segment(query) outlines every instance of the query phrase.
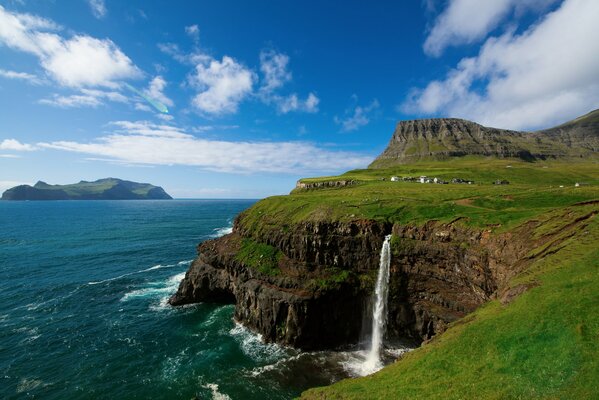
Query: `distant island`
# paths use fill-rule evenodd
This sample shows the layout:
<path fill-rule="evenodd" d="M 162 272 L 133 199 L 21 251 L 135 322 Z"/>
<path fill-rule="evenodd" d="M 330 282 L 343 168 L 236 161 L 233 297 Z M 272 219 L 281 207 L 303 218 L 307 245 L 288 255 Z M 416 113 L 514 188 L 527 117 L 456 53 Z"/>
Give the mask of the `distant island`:
<path fill-rule="evenodd" d="M 172 199 L 170 195 L 166 193 L 162 187 L 157 186 L 147 183 L 140 183 L 113 178 L 104 178 L 92 182 L 84 181 L 78 183 L 63 185 L 51 185 L 39 180 L 34 186 L 26 185 L 20 185 L 6 190 L 2 195 L 1 200 L 128 200 L 159 199 L 161 200 Z"/>

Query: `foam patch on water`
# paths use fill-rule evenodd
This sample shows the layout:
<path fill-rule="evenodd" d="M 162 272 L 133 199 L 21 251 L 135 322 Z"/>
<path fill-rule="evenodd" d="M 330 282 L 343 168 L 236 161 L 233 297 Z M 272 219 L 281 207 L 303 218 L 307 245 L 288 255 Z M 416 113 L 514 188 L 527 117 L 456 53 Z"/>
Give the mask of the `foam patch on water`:
<path fill-rule="evenodd" d="M 368 356 L 369 356 L 369 350 L 359 350 L 361 351 L 344 352 L 345 360 L 341 362 L 342 367 L 353 377 L 360 377 L 372 374 L 382 369 L 387 364 L 381 360 L 378 362 L 372 363 Z M 383 351 L 383 355 L 388 361 L 398 359 L 405 353 L 411 350 L 409 347 L 399 347 L 397 348 L 385 348 Z"/>
<path fill-rule="evenodd" d="M 253 332 L 242 325 L 236 322 L 234 328 L 229 331 L 229 333 L 238 343 L 244 354 L 257 361 L 266 362 L 272 362 L 288 355 L 288 350 L 278 344 L 272 343 L 267 343 L 263 342 L 262 335 Z"/>
<path fill-rule="evenodd" d="M 176 292 L 181 281 L 185 276 L 185 272 L 181 272 L 168 278 L 164 281 L 158 282 L 151 282 L 147 284 L 148 286 L 138 289 L 133 290 L 125 294 L 121 299 L 122 302 L 139 299 L 151 298 L 149 299 L 159 298 L 158 302 L 156 302 L 150 305 L 150 309 L 156 311 L 168 309 L 168 300 L 172 294 Z"/>
<path fill-rule="evenodd" d="M 129 276 L 146 272 L 167 268 L 171 268 L 175 267 L 189 264 L 192 260 L 185 260 L 179 262 L 175 264 L 170 264 L 164 265 L 160 264 L 144 269 L 124 274 L 115 277 L 97 281 L 88 282 L 88 285 L 95 285 L 109 282 L 113 281 Z"/>
<path fill-rule="evenodd" d="M 231 398 L 227 395 L 219 391 L 219 387 L 217 384 L 213 383 L 209 383 L 201 386 L 203 387 L 210 390 L 212 395 L 212 399 L 215 400 L 231 400 Z"/>

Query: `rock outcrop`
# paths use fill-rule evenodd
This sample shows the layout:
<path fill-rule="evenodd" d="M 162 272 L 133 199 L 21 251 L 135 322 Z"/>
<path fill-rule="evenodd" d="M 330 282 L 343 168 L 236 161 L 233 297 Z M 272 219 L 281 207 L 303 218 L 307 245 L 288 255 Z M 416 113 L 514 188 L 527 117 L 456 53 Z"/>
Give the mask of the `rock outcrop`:
<path fill-rule="evenodd" d="M 326 181 L 308 182 L 304 182 L 300 180 L 296 183 L 296 189 L 308 189 L 306 190 L 314 189 L 331 188 L 344 187 L 354 185 L 357 183 L 355 180 L 340 180 Z"/>
<path fill-rule="evenodd" d="M 470 155 L 518 158 L 531 161 L 531 160 L 565 157 L 583 157 L 599 150 L 599 109 L 588 114 L 554 128 L 533 132 L 516 131 L 486 127 L 470 121 L 454 118 L 444 118 L 411 120 L 399 122 L 386 149 L 371 163 L 370 168 L 386 167 L 391 165 L 408 163 L 424 159 L 443 159 Z"/>
<path fill-rule="evenodd" d="M 170 303 L 176 305 L 205 301 L 235 303 L 235 319 L 262 335 L 265 339 L 305 349 L 331 348 L 358 342 L 364 333 L 364 320 L 369 318 L 371 296 L 378 269 L 379 254 L 385 234 L 393 232 L 388 333 L 393 336 L 413 338 L 417 341 L 423 341 L 444 330 L 449 323 L 465 315 L 493 297 L 499 288 L 524 265 L 523 256 L 529 251 L 531 244 L 524 229 L 515 241 L 512 234 L 492 235 L 483 230 L 466 229 L 456 224 L 427 223 L 422 227 L 394 225 L 367 221 L 324 223 L 306 222 L 293 225 L 293 229 L 265 231 L 259 234 L 245 227 L 242 215 L 236 222 L 233 233 L 218 239 L 207 241 L 199 246 L 199 256 L 193 263 Z M 275 248 L 282 253 L 275 274 L 267 274 L 239 259 L 238 255 L 243 239 L 249 239 Z"/>

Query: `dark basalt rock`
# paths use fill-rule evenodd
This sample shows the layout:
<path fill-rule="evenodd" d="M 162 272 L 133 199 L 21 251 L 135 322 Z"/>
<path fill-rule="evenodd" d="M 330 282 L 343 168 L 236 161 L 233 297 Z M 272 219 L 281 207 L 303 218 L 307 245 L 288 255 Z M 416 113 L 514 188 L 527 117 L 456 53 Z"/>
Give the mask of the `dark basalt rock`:
<path fill-rule="evenodd" d="M 522 268 L 522 257 L 532 245 L 523 229 L 521 238 L 514 240 L 511 234 L 492 236 L 488 232 L 432 222 L 421 227 L 401 226 L 367 221 L 324 223 L 304 222 L 286 232 L 270 231 L 257 235 L 245 229 L 242 218 L 237 220 L 233 233 L 218 239 L 205 242 L 199 246 L 199 256 L 193 263 L 170 303 L 176 305 L 205 301 L 235 303 L 235 319 L 262 335 L 265 339 L 305 349 L 331 348 L 358 342 L 368 325 L 362 322 L 370 318 L 370 304 L 374 282 L 378 270 L 379 254 L 385 234 L 393 230 L 389 307 L 388 335 L 398 337 L 409 337 L 419 341 L 427 340 L 445 329 L 448 324 L 472 311 L 492 297 L 507 279 Z M 266 275 L 239 262 L 235 257 L 244 236 L 277 247 L 285 254 L 279 263 L 281 273 L 276 276 Z M 314 284 L 324 277 L 331 266 L 352 272 L 351 278 L 341 283 L 322 287 Z"/>

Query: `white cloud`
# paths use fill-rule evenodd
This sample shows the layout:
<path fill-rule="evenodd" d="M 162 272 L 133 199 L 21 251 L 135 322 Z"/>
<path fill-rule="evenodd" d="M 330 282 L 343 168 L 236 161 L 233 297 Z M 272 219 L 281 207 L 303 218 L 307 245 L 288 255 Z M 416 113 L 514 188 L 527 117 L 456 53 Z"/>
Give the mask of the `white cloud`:
<path fill-rule="evenodd" d="M 287 95 L 282 95 L 275 92 L 292 80 L 292 74 L 288 69 L 289 57 L 283 53 L 279 53 L 273 50 L 263 50 L 260 54 L 260 70 L 263 76 L 262 80 L 262 84 L 257 94 L 262 101 L 267 104 L 274 104 L 279 112 L 285 114 L 294 111 L 301 112 L 314 113 L 318 112 L 318 106 L 320 99 L 313 93 L 309 93 L 307 97 L 303 100 L 295 93 Z"/>
<path fill-rule="evenodd" d="M 599 26 L 596 22 L 596 17 L 599 13 L 599 2 L 592 0 L 566 0 L 559 8 L 521 34 L 508 32 L 499 37 L 491 37 L 484 44 L 476 57 L 465 58 L 441 80 L 432 81 L 423 89 L 416 89 L 402 107 L 403 111 L 430 114 L 441 114 L 472 119 L 483 124 L 505 128 L 526 129 L 546 127 L 585 113 L 599 104 L 599 43 Z"/>
<path fill-rule="evenodd" d="M 294 93 L 285 97 L 276 95 L 272 95 L 270 100 L 276 104 L 278 111 L 284 114 L 293 111 L 301 111 L 309 113 L 314 113 L 318 112 L 318 107 L 320 100 L 314 93 L 309 93 L 305 100 L 300 99 L 297 94 Z"/>
<path fill-rule="evenodd" d="M 107 13 L 107 9 L 104 0 L 88 0 L 88 3 L 91 9 L 94 16 L 99 19 L 103 18 Z"/>
<path fill-rule="evenodd" d="M 234 173 L 253 173 L 258 172 L 299 174 L 303 173 L 346 170 L 350 168 L 366 166 L 372 159 L 361 154 L 350 152 L 324 150 L 310 143 L 300 142 L 243 142 L 212 140 L 195 137 L 176 127 L 168 125 L 161 125 L 145 122 L 117 121 L 112 124 L 116 129 L 113 133 L 99 138 L 93 142 L 59 141 L 37 144 L 41 147 L 84 154 L 114 162 L 141 165 L 181 165 L 194 166 L 207 170 Z"/>
<path fill-rule="evenodd" d="M 29 83 L 37 85 L 42 83 L 42 80 L 35 75 L 23 72 L 20 72 L 9 70 L 0 69 L 0 76 L 9 79 L 23 80 Z"/>
<path fill-rule="evenodd" d="M 64 108 L 97 107 L 104 104 L 104 100 L 122 103 L 128 103 L 128 98 L 120 93 L 115 91 L 105 91 L 93 89 L 81 89 L 79 94 L 64 96 L 56 94 L 49 98 L 39 100 L 40 105 L 41 104 L 49 105 Z"/>
<path fill-rule="evenodd" d="M 15 139 L 5 139 L 0 142 L 0 150 L 24 151 L 33 151 L 37 149 L 36 146 L 34 146 L 30 144 L 26 144 L 22 143 Z"/>
<path fill-rule="evenodd" d="M 0 154 L 0 158 L 6 158 L 10 159 L 21 158 L 21 156 L 16 154 Z"/>
<path fill-rule="evenodd" d="M 156 100 L 169 107 L 173 107 L 174 105 L 173 101 L 163 93 L 167 85 L 167 83 L 162 76 L 158 75 L 158 76 L 154 77 L 145 91 L 145 94 L 149 97 Z"/>
<path fill-rule="evenodd" d="M 194 24 L 195 25 L 187 26 L 185 27 L 185 31 L 187 35 L 191 37 L 196 43 L 199 41 L 199 35 L 200 31 L 198 25 Z"/>
<path fill-rule="evenodd" d="M 334 119 L 335 123 L 341 125 L 341 131 L 348 132 L 357 130 L 363 126 L 367 125 L 370 121 L 371 115 L 375 110 L 379 108 L 379 104 L 378 100 L 374 99 L 369 105 L 365 106 L 361 106 L 357 105 L 351 110 L 346 111 L 347 116 L 344 118 L 340 118 L 336 116 Z"/>
<path fill-rule="evenodd" d="M 202 91 L 192 99 L 192 104 L 200 111 L 207 114 L 217 115 L 231 113 L 236 113 L 239 103 L 251 93 L 254 80 L 254 74 L 248 69 L 228 56 L 224 56 L 221 61 L 213 59 L 208 62 L 197 64 L 195 73 L 191 78 L 191 82 Z"/>
<path fill-rule="evenodd" d="M 289 61 L 289 57 L 284 54 L 275 52 L 274 50 L 263 50 L 260 54 L 260 69 L 263 74 L 263 83 L 260 90 L 264 92 L 272 92 L 273 90 L 281 87 L 292 79 L 292 74 L 287 69 Z"/>
<path fill-rule="evenodd" d="M 126 55 L 109 39 L 98 39 L 85 35 L 76 35 L 68 39 L 56 33 L 60 27 L 53 22 L 45 19 L 27 14 L 11 13 L 0 6 L 0 43 L 13 49 L 33 54 L 39 58 L 41 65 L 49 75 L 62 85 L 75 88 L 96 86 L 117 87 L 117 81 L 140 76 L 140 72 Z"/>
<path fill-rule="evenodd" d="M 484 38 L 487 34 L 498 26 L 501 21 L 513 11 L 517 14 L 521 14 L 528 9 L 540 10 L 556 2 L 555 0 L 450 0 L 447 7 L 436 19 L 424 43 L 424 52 L 432 56 L 439 56 L 447 46 L 472 43 Z"/>
<path fill-rule="evenodd" d="M 139 72 L 128 57 L 109 39 L 100 40 L 87 36 L 76 36 L 68 40 L 62 42 L 59 47 L 53 50 L 42 62 L 42 66 L 58 81 L 63 85 L 72 87 L 91 86 L 100 86 L 115 87 L 115 81 L 139 76 Z"/>

